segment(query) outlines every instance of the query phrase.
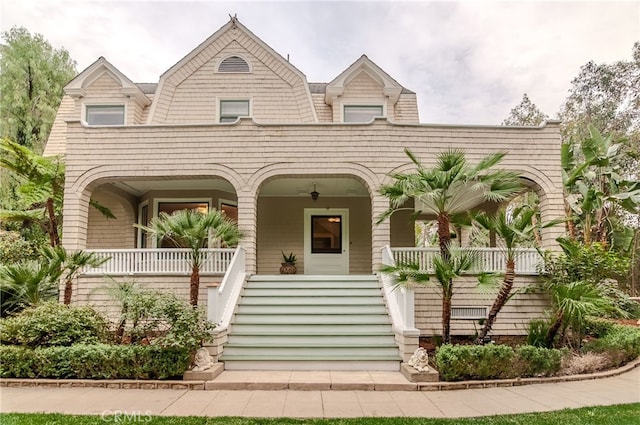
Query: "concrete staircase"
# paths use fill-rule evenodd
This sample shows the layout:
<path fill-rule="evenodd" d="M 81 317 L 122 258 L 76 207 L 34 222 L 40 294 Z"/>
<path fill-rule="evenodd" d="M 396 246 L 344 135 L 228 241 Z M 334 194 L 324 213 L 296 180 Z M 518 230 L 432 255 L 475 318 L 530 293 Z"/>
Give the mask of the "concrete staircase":
<path fill-rule="evenodd" d="M 398 370 L 401 360 L 377 277 L 370 275 L 328 276 L 284 275 L 280 276 L 253 276 L 246 285 L 230 328 L 229 336 L 220 360 L 224 362 L 226 370 Z"/>

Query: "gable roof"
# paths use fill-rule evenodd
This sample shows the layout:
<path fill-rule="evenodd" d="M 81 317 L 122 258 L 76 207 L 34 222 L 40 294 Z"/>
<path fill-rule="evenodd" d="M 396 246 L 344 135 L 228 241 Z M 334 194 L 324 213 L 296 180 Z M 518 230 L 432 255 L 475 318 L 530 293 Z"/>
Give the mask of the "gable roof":
<path fill-rule="evenodd" d="M 340 74 L 336 78 L 326 85 L 325 90 L 325 102 L 330 105 L 333 105 L 334 100 L 343 94 L 346 85 L 354 78 L 362 72 L 366 73 L 381 85 L 385 96 L 388 96 L 393 105 L 398 101 L 400 95 L 405 89 L 400 84 L 365 55 L 363 55 Z"/>
<path fill-rule="evenodd" d="M 160 76 L 160 80 L 156 92 L 156 96 L 153 101 L 149 115 L 148 122 L 152 122 L 156 113 L 156 108 L 163 93 L 163 89 L 166 85 L 170 86 L 175 83 L 168 82 L 177 78 L 184 79 L 189 73 L 193 71 L 193 67 L 197 67 L 201 65 L 203 61 L 209 60 L 209 57 L 198 57 L 202 54 L 208 56 L 206 50 L 212 45 L 223 38 L 227 33 L 240 31 L 241 35 L 245 35 L 252 42 L 269 55 L 276 59 L 278 63 L 283 67 L 278 71 L 283 79 L 290 84 L 295 84 L 297 79 L 304 87 L 309 107 L 314 121 L 317 121 L 317 117 L 313 102 L 306 78 L 305 74 L 293 65 L 238 21 L 237 17 L 231 16 L 231 20 L 224 25 Z M 230 38 L 237 40 L 241 37 L 237 34 L 232 34 Z M 188 72 L 182 72 L 185 68 Z"/>
<path fill-rule="evenodd" d="M 134 83 L 107 60 L 101 56 L 73 79 L 64 87 L 64 92 L 68 95 L 77 98 L 85 95 L 86 88 L 103 75 L 107 74 L 122 86 L 122 92 L 126 95 L 134 97 L 137 102 L 145 106 L 150 104 L 151 102 L 140 87 Z"/>

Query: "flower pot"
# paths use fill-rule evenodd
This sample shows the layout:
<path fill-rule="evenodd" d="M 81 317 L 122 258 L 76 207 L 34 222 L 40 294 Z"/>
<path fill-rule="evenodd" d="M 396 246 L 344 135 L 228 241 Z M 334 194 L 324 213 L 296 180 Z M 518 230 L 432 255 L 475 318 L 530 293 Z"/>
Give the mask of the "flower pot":
<path fill-rule="evenodd" d="M 284 262 L 286 263 L 281 263 L 280 272 L 280 274 L 296 274 L 297 270 L 295 264 L 291 263 L 288 263 Z"/>

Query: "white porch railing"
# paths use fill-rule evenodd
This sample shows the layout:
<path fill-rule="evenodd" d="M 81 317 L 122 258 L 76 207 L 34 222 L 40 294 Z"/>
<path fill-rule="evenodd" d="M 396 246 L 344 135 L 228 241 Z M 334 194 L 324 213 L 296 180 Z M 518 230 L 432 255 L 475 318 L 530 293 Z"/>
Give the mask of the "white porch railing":
<path fill-rule="evenodd" d="M 421 332 L 415 328 L 414 311 L 414 293 L 413 289 L 409 288 L 396 287 L 394 278 L 391 274 L 380 273 L 385 297 L 392 321 L 395 334 L 401 336 L 409 336 L 418 337 Z M 392 266 L 396 264 L 392 250 L 389 246 L 385 246 L 382 251 L 382 264 Z"/>
<path fill-rule="evenodd" d="M 89 275 L 105 274 L 112 275 L 147 274 L 164 275 L 179 275 L 191 273 L 190 254 L 190 249 L 108 249 L 106 250 L 85 250 L 89 253 L 93 253 L 99 258 L 106 258 L 110 259 L 98 267 L 85 269 L 82 274 Z M 199 274 L 225 274 L 234 256 L 235 249 L 203 249 L 201 253 L 203 259 Z"/>
<path fill-rule="evenodd" d="M 433 259 L 439 252 L 438 247 L 416 248 L 411 247 L 407 248 L 391 248 L 394 260 L 398 263 L 414 263 L 419 265 L 421 270 L 429 271 L 433 271 Z M 499 248 L 474 248 L 479 254 L 479 260 L 475 267 L 470 273 L 479 272 L 503 272 L 505 269 L 505 260 L 503 250 Z M 539 275 L 538 267 L 542 260 L 542 258 L 536 249 L 530 249 L 522 248 L 516 250 L 516 260 L 515 258 L 516 273 L 522 275 Z"/>
<path fill-rule="evenodd" d="M 208 319 L 218 325 L 219 331 L 228 328 L 231 320 L 246 277 L 246 255 L 245 251 L 242 247 L 238 247 L 235 251 L 233 258 L 219 287 L 210 287 L 207 289 L 208 303 Z"/>

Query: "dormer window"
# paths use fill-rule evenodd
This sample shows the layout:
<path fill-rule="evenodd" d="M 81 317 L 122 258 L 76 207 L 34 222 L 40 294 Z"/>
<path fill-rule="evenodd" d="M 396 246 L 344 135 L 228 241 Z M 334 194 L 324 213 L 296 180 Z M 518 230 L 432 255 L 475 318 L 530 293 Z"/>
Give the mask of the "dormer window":
<path fill-rule="evenodd" d="M 125 109 L 124 105 L 86 105 L 86 122 L 90 125 L 102 126 L 119 125 L 124 125 L 125 121 Z"/>
<path fill-rule="evenodd" d="M 250 116 L 250 107 L 249 100 L 220 100 L 220 112 L 219 123 L 225 123 L 234 122 L 240 117 L 246 117 Z"/>
<path fill-rule="evenodd" d="M 383 117 L 383 105 L 344 105 L 344 122 L 351 123 L 363 123 L 372 121 L 376 117 Z"/>
<path fill-rule="evenodd" d="M 250 68 L 248 62 L 244 59 L 238 56 L 231 56 L 226 58 L 219 64 L 218 68 L 218 72 L 225 73 L 250 73 Z"/>

